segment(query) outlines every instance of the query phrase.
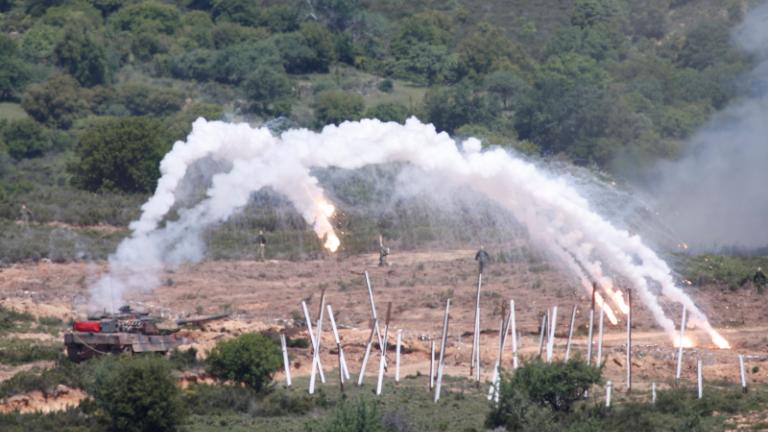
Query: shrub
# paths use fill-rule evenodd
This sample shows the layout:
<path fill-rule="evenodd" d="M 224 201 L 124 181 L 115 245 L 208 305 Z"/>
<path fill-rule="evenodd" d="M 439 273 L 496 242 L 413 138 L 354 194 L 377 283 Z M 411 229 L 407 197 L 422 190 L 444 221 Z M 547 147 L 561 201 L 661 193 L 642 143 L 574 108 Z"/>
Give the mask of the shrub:
<path fill-rule="evenodd" d="M 112 191 L 117 190 L 127 192 L 148 192 L 154 189 L 156 181 L 159 176 L 159 163 L 169 146 L 165 129 L 161 121 L 144 117 L 103 118 L 84 132 L 76 149 L 76 153 L 80 160 L 78 164 L 72 167 L 74 185 L 84 189 L 94 191 L 107 190 Z"/>
<path fill-rule="evenodd" d="M 308 432 L 382 432 L 385 431 L 380 414 L 375 404 L 364 399 L 359 399 L 354 402 L 342 401 L 326 421 L 321 423 L 307 424 L 306 428 Z"/>
<path fill-rule="evenodd" d="M 365 107 L 363 99 L 359 94 L 338 90 L 329 90 L 318 95 L 314 105 L 316 118 L 320 125 L 333 124 L 338 124 L 347 120 L 359 120 L 362 116 Z"/>
<path fill-rule="evenodd" d="M 246 333 L 234 339 L 218 343 L 207 359 L 208 371 L 218 379 L 229 380 L 242 383 L 256 391 L 261 391 L 271 380 L 272 376 L 282 365 L 280 352 L 278 346 L 267 336 L 255 333 Z"/>
<path fill-rule="evenodd" d="M 82 96 L 78 82 L 68 75 L 59 74 L 53 76 L 44 82 L 28 86 L 22 98 L 22 107 L 34 119 L 53 127 L 68 129 L 76 119 L 84 115 L 87 111 L 87 104 Z"/>
<path fill-rule="evenodd" d="M 39 157 L 43 155 L 51 146 L 51 140 L 48 131 L 38 123 L 30 119 L 22 119 L 10 123 L 2 130 L 2 137 L 7 147 L 8 152 L 10 156 L 17 160 Z"/>
<path fill-rule="evenodd" d="M 546 363 L 538 359 L 527 363 L 522 367 L 516 370 L 514 375 L 503 374 L 500 386 L 499 403 L 492 408 L 487 420 L 487 425 L 491 427 L 503 426 L 512 431 L 519 430 L 526 430 L 530 427 L 542 425 L 543 419 L 554 417 L 552 413 L 569 413 L 574 403 L 583 397 L 585 391 L 601 381 L 601 370 L 577 359 L 566 362 Z"/>
<path fill-rule="evenodd" d="M 87 390 L 93 396 L 95 404 L 102 410 L 112 430 L 131 432 L 152 432 L 175 431 L 183 416 L 180 401 L 180 392 L 171 373 L 170 363 L 162 357 L 142 356 L 106 357 L 97 364 L 94 379 L 88 383 Z"/>
<path fill-rule="evenodd" d="M 0 306 L 0 332 L 14 330 L 17 326 L 17 322 L 26 322 L 28 323 L 34 321 L 34 317 L 30 314 L 25 312 L 20 312 L 14 309 Z"/>
<path fill-rule="evenodd" d="M 185 98 L 183 93 L 178 90 L 167 88 L 161 88 L 138 84 L 128 84 L 120 87 L 119 92 L 121 98 L 124 105 L 130 110 L 131 114 L 139 116 L 148 115 L 163 116 L 180 110 L 184 104 Z"/>
<path fill-rule="evenodd" d="M 256 110 L 263 113 L 270 113 L 274 111 L 276 103 L 281 102 L 286 102 L 292 93 L 291 82 L 281 67 L 272 67 L 268 65 L 261 65 L 254 70 L 245 81 L 243 87 L 246 96 L 253 104 Z"/>
<path fill-rule="evenodd" d="M 62 351 L 62 347 L 59 343 L 53 344 L 43 344 L 33 341 L 13 338 L 4 340 L 0 345 L 0 364 L 15 365 L 23 364 L 43 360 L 56 360 Z"/>
<path fill-rule="evenodd" d="M 91 86 L 108 82 L 108 71 L 106 53 L 103 45 L 99 43 L 87 32 L 85 27 L 77 25 L 71 25 L 66 30 L 63 37 L 56 46 L 54 51 L 58 65 L 66 69 L 82 86 Z"/>
<path fill-rule="evenodd" d="M 404 123 L 410 114 L 409 109 L 405 106 L 401 104 L 392 102 L 393 103 L 381 103 L 367 110 L 365 116 L 368 118 L 375 118 L 387 122 L 392 121 L 400 123 Z"/>

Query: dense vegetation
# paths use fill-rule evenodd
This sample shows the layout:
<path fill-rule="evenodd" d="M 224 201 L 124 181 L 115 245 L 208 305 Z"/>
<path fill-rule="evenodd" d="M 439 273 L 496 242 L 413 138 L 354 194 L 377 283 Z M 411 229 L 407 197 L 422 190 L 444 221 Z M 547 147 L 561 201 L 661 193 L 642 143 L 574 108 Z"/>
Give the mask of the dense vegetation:
<path fill-rule="evenodd" d="M 44 225 L 53 222 L 80 225 L 108 224 L 124 228 L 138 213 L 138 204 L 152 191 L 159 173 L 158 162 L 174 141 L 186 137 L 195 118 L 267 121 L 278 131 L 291 126 L 318 128 L 326 124 L 367 117 L 403 122 L 411 114 L 459 136 L 471 135 L 530 154 L 566 158 L 578 164 L 602 167 L 627 176 L 645 163 L 678 155 L 686 138 L 711 114 L 739 93 L 738 77 L 751 60 L 730 44 L 730 30 L 746 13 L 747 1 L 599 0 L 484 2 L 424 2 L 348 0 L 184 0 L 176 2 L 149 0 L 5 0 L 0 3 L 0 240 L 2 261 L 45 258 L 63 260 L 103 257 L 126 232 L 122 230 L 101 231 Z M 274 215 L 248 221 L 247 225 L 275 225 Z M 292 237 L 303 235 L 304 225 L 289 222 Z M 5 222 L 29 218 L 32 227 Z M 226 231 L 211 236 L 228 242 Z M 21 205 L 25 203 L 31 212 L 21 215 Z"/>

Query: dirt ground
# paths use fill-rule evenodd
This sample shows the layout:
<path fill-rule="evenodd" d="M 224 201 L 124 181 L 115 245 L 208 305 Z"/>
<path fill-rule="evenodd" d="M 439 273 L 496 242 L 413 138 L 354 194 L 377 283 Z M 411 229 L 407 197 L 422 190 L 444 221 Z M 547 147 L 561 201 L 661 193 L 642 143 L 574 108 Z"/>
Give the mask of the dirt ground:
<path fill-rule="evenodd" d="M 169 318 L 226 311 L 232 314 L 230 319 L 209 324 L 205 328 L 184 331 L 202 351 L 210 349 L 218 340 L 247 331 L 289 328 L 289 335 L 304 337 L 307 329 L 294 321 L 303 318 L 300 301 L 307 300 L 312 315 L 316 317 L 321 290 L 325 290 L 327 303 L 332 305 L 352 375 L 356 378 L 369 333 L 370 305 L 362 271 L 369 270 L 379 317 L 383 321 L 389 301 L 392 305 L 389 346 L 393 351 L 396 329 L 402 329 L 403 339 L 402 375 L 428 374 L 430 338 L 439 341 L 446 298 L 451 298 L 449 342 L 447 347 L 446 374 L 469 375 L 477 268 L 472 250 L 393 252 L 389 267 L 377 267 L 377 255 L 361 255 L 339 260 L 333 257 L 310 261 L 209 261 L 168 271 L 160 288 L 129 298 L 132 305 Z M 481 298 L 482 366 L 483 377 L 488 380 L 498 352 L 498 335 L 502 305 L 514 298 L 522 357 L 538 354 L 538 328 L 542 313 L 550 306 L 558 305 L 555 358 L 564 356 L 570 310 L 574 304 L 578 306 L 573 351 L 575 356 L 586 352 L 586 332 L 589 295 L 565 274 L 549 266 L 520 262 L 492 264 L 485 274 Z M 738 353 L 745 354 L 748 384 L 768 382 L 768 322 L 762 297 L 748 289 L 733 292 L 716 286 L 698 289 L 688 288 L 688 293 L 731 344 L 732 350 L 717 350 L 704 335 L 690 330 L 687 334 L 697 340 L 697 347 L 685 349 L 683 380 L 695 386 L 697 357 L 702 359 L 705 381 L 739 384 Z M 65 264 L 43 263 L 14 265 L 0 271 L 0 303 L 38 315 L 51 315 L 65 319 L 84 317 L 88 283 L 105 270 L 105 264 Z M 660 389 L 673 383 L 676 350 L 640 302 L 636 300 L 633 312 L 633 387 L 640 394 L 656 382 Z M 607 326 L 604 347 L 606 376 L 619 389 L 625 386 L 625 324 L 621 319 L 617 326 Z M 337 355 L 328 320 L 324 321 L 321 356 L 327 375 L 337 366 Z M 310 349 L 291 348 L 293 375 L 309 374 Z M 661 299 L 664 309 L 678 323 L 679 307 Z M 373 376 L 378 366 L 378 353 L 374 353 L 366 371 Z M 510 343 L 504 352 L 503 367 L 512 366 Z"/>

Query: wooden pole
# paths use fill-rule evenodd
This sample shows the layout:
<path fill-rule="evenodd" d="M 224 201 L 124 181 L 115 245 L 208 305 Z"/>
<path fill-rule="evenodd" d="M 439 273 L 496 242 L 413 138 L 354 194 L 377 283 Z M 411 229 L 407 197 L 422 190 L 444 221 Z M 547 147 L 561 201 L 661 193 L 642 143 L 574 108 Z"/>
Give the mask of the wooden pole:
<path fill-rule="evenodd" d="M 441 342 L 441 348 L 439 358 L 437 374 L 437 379 L 434 398 L 434 402 L 438 402 L 440 398 L 442 382 L 442 379 L 444 371 L 448 332 L 449 319 L 450 303 L 450 299 L 447 299 L 443 326 L 443 330 Z"/>
<path fill-rule="evenodd" d="M 478 383 L 480 376 L 480 351 L 480 298 L 482 282 L 482 272 L 478 276 L 476 295 L 476 299 L 474 320 L 473 341 L 470 368 L 470 376 L 474 378 Z"/>
<path fill-rule="evenodd" d="M 587 364 L 591 366 L 592 356 L 593 336 L 594 314 L 595 304 L 595 300 L 597 284 L 593 282 L 592 289 L 591 304 L 589 314 L 588 340 L 587 343 Z"/>
<path fill-rule="evenodd" d="M 366 348 L 361 366 L 360 372 L 358 377 L 358 381 L 357 385 L 360 386 L 363 384 L 363 381 L 366 367 L 370 354 L 374 336 L 375 336 L 375 330 L 378 326 L 378 321 L 372 321 L 372 326 L 370 335 L 366 345 Z"/>
<path fill-rule="evenodd" d="M 510 317 L 511 325 L 512 343 L 513 365 L 513 369 L 518 369 L 518 345 L 516 325 L 515 309 L 515 305 L 514 300 L 510 300 Z"/>
<path fill-rule="evenodd" d="M 627 337 L 626 360 L 626 389 L 627 393 L 631 392 L 632 386 L 632 333 L 631 329 L 632 321 L 632 291 L 630 287 L 627 291 L 628 316 L 627 314 Z"/>
<path fill-rule="evenodd" d="M 739 363 L 740 377 L 741 382 L 742 390 L 745 394 L 747 391 L 747 385 L 745 373 L 744 357 L 741 353 L 738 356 Z"/>
<path fill-rule="evenodd" d="M 596 366 L 600 366 L 602 363 L 602 353 L 604 334 L 604 326 L 605 306 L 605 302 L 600 307 L 600 313 L 598 321 L 598 330 L 597 353 Z"/>
<path fill-rule="evenodd" d="M 332 308 L 330 304 L 328 304 L 327 307 L 329 318 L 331 325 L 336 345 L 341 348 L 341 343 L 334 316 Z M 345 379 L 350 379 L 350 376 L 346 362 L 344 353 L 342 348 L 339 354 L 340 358 L 340 367 L 342 368 L 342 372 Z"/>
<path fill-rule="evenodd" d="M 681 377 L 682 367 L 682 363 L 684 343 L 684 338 L 686 323 L 686 307 L 683 303 L 682 312 L 680 332 L 680 337 L 678 341 L 677 363 L 676 367 L 675 380 L 678 385 Z"/>
<path fill-rule="evenodd" d="M 400 367 L 401 353 L 401 349 L 402 329 L 398 329 L 396 336 L 396 359 L 395 378 L 395 382 L 399 384 L 400 376 Z"/>
<path fill-rule="evenodd" d="M 540 332 L 538 355 L 540 359 L 541 358 L 543 351 L 544 347 L 544 343 L 547 326 L 547 313 L 543 313 Z"/>
<path fill-rule="evenodd" d="M 577 305 L 573 305 L 572 310 L 571 317 L 569 325 L 568 336 L 566 348 L 565 359 L 566 363 L 569 360 L 570 356 L 572 342 L 572 338 L 574 329 L 576 315 L 577 309 Z"/>
<path fill-rule="evenodd" d="M 429 388 L 430 390 L 434 389 L 435 369 L 435 341 L 431 339 L 431 358 L 429 372 L 430 377 L 429 380 Z"/>
<path fill-rule="evenodd" d="M 547 348 L 547 362 L 550 363 L 552 362 L 553 356 L 555 337 L 556 326 L 557 316 L 557 306 L 553 306 L 551 316 L 549 327 L 549 334 Z"/>
<path fill-rule="evenodd" d="M 290 387 L 292 383 L 291 381 L 290 364 L 287 350 L 287 346 L 285 334 L 281 332 L 280 336 L 281 344 L 283 359 L 286 381 L 286 386 Z"/>

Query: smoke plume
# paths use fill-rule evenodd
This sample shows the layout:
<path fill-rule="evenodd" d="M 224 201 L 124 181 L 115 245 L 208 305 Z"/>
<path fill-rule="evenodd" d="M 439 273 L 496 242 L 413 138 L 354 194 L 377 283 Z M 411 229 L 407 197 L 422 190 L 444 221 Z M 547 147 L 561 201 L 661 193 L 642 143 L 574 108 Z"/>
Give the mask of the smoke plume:
<path fill-rule="evenodd" d="M 590 204 L 565 177 L 549 174 L 534 165 L 501 149 L 482 151 L 479 140 L 471 138 L 458 145 L 450 136 L 411 117 L 404 125 L 370 120 L 326 126 L 320 133 L 302 129 L 286 131 L 276 138 L 266 128 L 254 129 L 247 125 L 197 120 L 186 142 L 177 142 L 161 163 L 161 176 L 155 194 L 143 205 L 141 217 L 131 224 L 132 233 L 109 259 L 109 271 L 92 288 L 92 308 L 113 310 L 126 293 L 154 289 L 163 267 L 202 260 L 204 251 L 203 233 L 207 228 L 225 221 L 246 206 L 253 193 L 267 187 L 287 197 L 329 250 L 335 250 L 339 242 L 330 220 L 335 209 L 311 170 L 333 167 L 348 170 L 388 163 L 408 163 L 428 177 L 448 186 L 468 189 L 485 196 L 525 225 L 533 241 L 563 263 L 590 293 L 593 280 L 599 284 L 598 304 L 605 304 L 607 316 L 616 323 L 616 310 L 627 312 L 623 294 L 616 289 L 611 274 L 630 282 L 636 295 L 653 314 L 657 322 L 675 340 L 675 325 L 660 307 L 658 294 L 685 305 L 691 313 L 691 323 L 707 331 L 718 346 L 727 347 L 727 343 L 710 325 L 704 315 L 675 283 L 668 267 L 638 236 L 614 226 L 591 208 Z M 184 181 L 192 168 L 203 161 L 217 167 L 203 199 L 191 205 L 182 200 Z"/>
<path fill-rule="evenodd" d="M 659 180 L 652 188 L 652 195 L 658 198 L 659 208 L 668 224 L 675 230 L 682 241 L 699 250 L 730 248 L 753 250 L 768 246 L 768 230 L 766 226 L 768 213 L 768 2 L 751 11 L 734 34 L 735 41 L 758 61 L 758 66 L 746 77 L 750 95 L 735 102 L 713 117 L 706 126 L 693 137 L 681 159 L 661 165 L 656 176 Z"/>

